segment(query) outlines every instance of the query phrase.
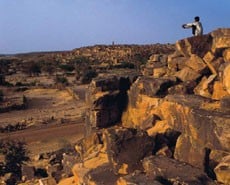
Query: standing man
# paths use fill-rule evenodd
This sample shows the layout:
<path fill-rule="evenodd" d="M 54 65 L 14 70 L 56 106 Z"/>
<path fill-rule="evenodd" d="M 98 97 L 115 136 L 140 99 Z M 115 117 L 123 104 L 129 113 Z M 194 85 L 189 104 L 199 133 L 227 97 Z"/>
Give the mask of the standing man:
<path fill-rule="evenodd" d="M 183 24 L 182 26 L 184 29 L 191 28 L 192 28 L 192 33 L 194 36 L 203 35 L 203 28 L 201 23 L 200 20 L 199 16 L 197 16 L 194 18 L 194 22 L 192 23 Z"/>

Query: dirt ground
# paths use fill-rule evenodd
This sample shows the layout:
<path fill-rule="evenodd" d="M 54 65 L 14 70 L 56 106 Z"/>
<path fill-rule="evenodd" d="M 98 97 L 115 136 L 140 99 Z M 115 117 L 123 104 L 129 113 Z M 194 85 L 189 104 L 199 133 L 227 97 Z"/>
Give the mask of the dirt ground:
<path fill-rule="evenodd" d="M 49 89 L 44 88 L 30 89 L 23 92 L 28 100 L 28 108 L 24 110 L 12 111 L 5 113 L 0 113 L 0 125 L 14 124 L 19 122 L 20 123 L 24 123 L 29 127 L 24 130 L 8 133 L 0 133 L 0 139 L 4 138 L 21 139 L 26 141 L 31 154 L 35 154 L 53 151 L 74 143 L 78 140 L 83 137 L 84 133 L 84 116 L 86 107 L 84 99 L 84 95 L 86 86 L 79 86 L 74 89 L 77 96 L 73 97 L 67 90 Z"/>

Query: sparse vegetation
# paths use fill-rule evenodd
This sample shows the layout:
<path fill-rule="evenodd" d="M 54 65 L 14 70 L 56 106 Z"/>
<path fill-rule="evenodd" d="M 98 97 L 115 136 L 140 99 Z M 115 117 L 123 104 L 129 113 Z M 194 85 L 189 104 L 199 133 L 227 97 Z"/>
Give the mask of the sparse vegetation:
<path fill-rule="evenodd" d="M 30 76 L 39 76 L 39 75 L 41 72 L 41 65 L 37 62 L 30 61 L 32 62 L 28 62 L 24 64 L 22 71 Z"/>
<path fill-rule="evenodd" d="M 8 140 L 1 140 L 0 143 L 0 154 L 4 155 L 5 160 L 4 161 L 1 168 L 5 170 L 4 171 L 0 173 L 4 174 L 7 173 L 12 173 L 18 179 L 22 178 L 21 177 L 21 167 L 23 163 L 29 160 L 27 148 L 26 150 L 26 143 L 22 141 L 16 140 L 10 140 L 6 139 Z"/>
<path fill-rule="evenodd" d="M 65 64 L 58 66 L 63 70 L 67 72 L 72 72 L 75 68 L 73 64 Z"/>
<path fill-rule="evenodd" d="M 129 62 L 123 62 L 119 65 L 115 66 L 115 68 L 123 68 L 134 69 L 135 67 L 135 65 L 133 63 Z"/>
<path fill-rule="evenodd" d="M 56 68 L 55 64 L 57 64 L 53 61 L 42 61 L 40 62 L 41 64 L 41 71 L 46 72 L 50 75 L 51 75 L 55 72 Z"/>
<path fill-rule="evenodd" d="M 81 83 L 86 84 L 91 82 L 93 78 L 94 78 L 98 75 L 96 71 L 96 70 L 91 69 L 87 71 L 83 74 L 83 75 L 81 79 Z"/>
<path fill-rule="evenodd" d="M 15 131 L 22 130 L 26 129 L 26 124 L 22 123 L 18 123 L 15 125 L 9 124 L 5 126 L 1 126 L 0 129 L 0 133 L 7 133 Z"/>
<path fill-rule="evenodd" d="M 34 82 L 25 83 L 27 82 L 16 82 L 15 86 L 21 86 L 19 87 L 24 86 L 35 86 L 36 85 L 36 81 L 32 81 Z"/>
<path fill-rule="evenodd" d="M 64 85 L 68 85 L 68 81 L 66 77 L 57 75 L 56 78 L 56 83 L 58 83 Z"/>

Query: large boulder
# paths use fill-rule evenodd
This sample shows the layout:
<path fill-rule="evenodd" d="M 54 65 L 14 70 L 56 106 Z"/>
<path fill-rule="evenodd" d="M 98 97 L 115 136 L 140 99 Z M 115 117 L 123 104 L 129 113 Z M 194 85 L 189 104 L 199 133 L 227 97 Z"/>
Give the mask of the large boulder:
<path fill-rule="evenodd" d="M 104 128 L 115 124 L 120 122 L 122 113 L 126 106 L 128 100 L 127 91 L 130 87 L 131 83 L 137 78 L 137 73 L 132 72 L 134 73 L 126 74 L 118 76 L 111 75 L 111 76 L 100 77 L 93 79 L 90 85 L 86 95 L 86 102 L 89 108 L 86 114 L 86 135 L 90 134 L 92 128 Z"/>
<path fill-rule="evenodd" d="M 224 70 L 223 77 L 223 84 L 229 94 L 230 94 L 230 64 L 228 64 Z"/>
<path fill-rule="evenodd" d="M 212 44 L 212 36 L 209 34 L 206 35 L 193 37 L 192 37 L 177 41 L 176 44 L 176 48 L 179 53 L 184 56 L 187 57 L 192 56 L 190 55 L 194 54 L 202 58 L 211 48 Z"/>
<path fill-rule="evenodd" d="M 136 185 L 161 185 L 163 184 L 156 180 L 153 180 L 147 176 L 146 175 L 146 174 L 140 171 L 137 171 L 133 172 L 133 173 L 119 178 L 117 182 L 117 185 L 131 185 L 129 184 Z"/>
<path fill-rule="evenodd" d="M 168 94 L 168 89 L 173 86 L 176 81 L 175 78 L 167 79 L 163 78 L 143 77 L 139 77 L 133 84 L 128 92 L 128 97 L 129 100 L 127 109 L 123 112 L 122 117 L 122 125 L 126 127 L 137 128 L 144 127 L 146 127 L 141 125 L 146 123 L 145 122 L 149 120 L 149 115 L 151 118 L 151 112 L 155 106 L 157 106 L 162 97 Z"/>
<path fill-rule="evenodd" d="M 199 77 L 200 79 L 201 74 L 197 72 L 193 69 L 188 67 L 184 67 L 183 69 L 175 73 L 175 76 L 179 79 L 184 82 L 189 81 L 196 81 Z"/>
<path fill-rule="evenodd" d="M 205 184 L 208 185 L 215 184 L 203 171 L 188 164 L 172 159 L 162 156 L 151 156 L 149 157 L 148 157 L 143 160 L 143 164 L 144 170 L 149 179 L 157 180 L 163 183 L 164 184 L 175 184 L 194 185 L 201 185 Z"/>
<path fill-rule="evenodd" d="M 200 73 L 204 71 L 204 70 L 207 66 L 203 60 L 203 59 L 198 56 L 194 54 L 192 54 L 190 58 L 186 61 L 186 66 L 187 66 L 191 68 L 197 72 Z"/>
<path fill-rule="evenodd" d="M 108 153 L 109 159 L 113 167 L 115 174 L 128 174 L 136 170 L 137 169 L 141 169 L 141 160 L 145 157 L 152 154 L 154 146 L 154 139 L 148 136 L 146 132 L 134 129 L 120 128 L 110 128 L 106 130 L 105 131 L 104 135 L 105 139 L 105 143 Z"/>
<path fill-rule="evenodd" d="M 230 48 L 226 49 L 223 53 L 223 55 L 225 62 L 230 62 Z"/>
<path fill-rule="evenodd" d="M 75 178 L 75 181 L 79 183 L 94 184 L 108 184 L 106 185 L 114 184 L 120 176 L 120 174 L 128 174 L 132 172 L 137 169 L 141 169 L 141 161 L 143 158 L 152 154 L 154 146 L 154 139 L 148 136 L 146 132 L 138 130 L 119 127 L 111 127 L 102 131 L 104 132 L 93 133 L 89 136 L 80 141 L 75 147 L 80 156 L 81 161 L 75 164 L 72 170 Z"/>
<path fill-rule="evenodd" d="M 227 185 L 228 184 L 230 184 L 230 155 L 229 155 L 225 157 L 224 157 L 216 167 L 214 170 L 218 181 Z"/>
<path fill-rule="evenodd" d="M 166 101 L 162 102 L 155 114 L 159 116 L 162 120 L 166 120 L 169 128 L 179 131 L 181 134 L 176 144 L 175 152 L 174 157 L 181 161 L 187 162 L 197 167 L 204 168 L 206 151 L 207 148 L 212 149 L 218 150 L 229 151 L 230 146 L 228 141 L 229 139 L 230 121 L 229 110 L 225 110 L 221 109 L 219 104 L 214 101 L 191 95 L 189 96 L 177 95 L 179 96 L 173 95 L 175 96 L 168 96 Z"/>
<path fill-rule="evenodd" d="M 221 53 L 223 49 L 228 48 L 230 47 L 230 29 L 218 29 L 214 31 L 211 34 L 213 38 L 213 42 L 212 47 L 211 49 L 213 53 L 217 53 L 217 54 Z"/>

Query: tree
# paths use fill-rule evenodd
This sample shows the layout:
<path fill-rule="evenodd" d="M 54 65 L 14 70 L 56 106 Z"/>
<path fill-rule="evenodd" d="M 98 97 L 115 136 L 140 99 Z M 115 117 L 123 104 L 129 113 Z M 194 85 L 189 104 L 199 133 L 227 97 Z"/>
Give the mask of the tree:
<path fill-rule="evenodd" d="M 38 76 L 41 72 L 41 67 L 39 63 L 38 62 L 30 61 L 24 64 L 23 65 L 23 69 L 24 73 L 29 74 L 31 76 L 33 75 Z"/>
<path fill-rule="evenodd" d="M 27 148 L 26 150 L 26 143 L 22 141 L 14 140 L 10 140 L 6 139 L 8 140 L 1 140 L 0 143 L 0 153 L 4 155 L 5 159 L 5 173 L 11 173 L 18 177 L 19 179 L 21 176 L 21 167 L 24 162 L 29 160 Z"/>

